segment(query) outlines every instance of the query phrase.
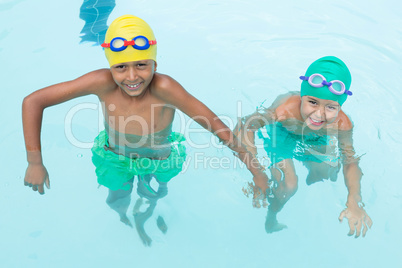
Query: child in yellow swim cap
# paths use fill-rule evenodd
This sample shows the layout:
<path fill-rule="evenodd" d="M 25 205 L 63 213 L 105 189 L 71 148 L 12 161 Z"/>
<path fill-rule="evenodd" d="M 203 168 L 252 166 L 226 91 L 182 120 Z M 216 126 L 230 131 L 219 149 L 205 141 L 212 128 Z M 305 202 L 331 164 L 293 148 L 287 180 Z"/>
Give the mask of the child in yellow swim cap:
<path fill-rule="evenodd" d="M 140 18 L 130 15 L 124 15 L 114 20 L 106 33 L 105 41 L 102 45 L 111 68 L 95 70 L 74 80 L 50 86 L 34 92 L 23 100 L 23 123 L 28 165 L 24 179 L 25 185 L 44 195 L 44 183 L 49 189 L 50 185 L 48 173 L 42 160 L 40 137 L 42 115 L 45 108 L 57 104 L 82 96 L 92 94 L 96 95 L 102 104 L 105 128 L 95 140 L 92 150 L 98 183 L 109 188 L 109 194 L 106 201 L 109 206 L 118 213 L 122 222 L 130 226 L 132 224 L 126 214 L 129 204 L 135 176 L 138 178 L 137 191 L 140 196 L 150 200 L 152 211 L 157 200 L 167 194 L 167 183 L 182 170 L 186 155 L 183 135 L 172 132 L 172 124 L 177 109 L 183 112 L 214 134 L 244 162 L 253 175 L 254 183 L 265 194 L 268 188 L 266 175 L 256 159 L 235 139 L 231 130 L 204 104 L 188 92 L 175 80 L 167 75 L 156 72 L 157 61 L 156 54 L 157 40 L 150 26 Z M 146 235 L 143 226 L 147 216 L 136 210 L 134 215 L 137 229 L 144 244 L 150 245 L 151 239 Z M 158 190 L 151 187 L 150 180 L 155 180 L 159 185 Z M 158 219 L 158 225 L 161 229 L 166 230 L 162 220 Z M 263 194 L 257 198 L 266 198 Z"/>
<path fill-rule="evenodd" d="M 265 227 L 268 233 L 279 231 L 287 227 L 277 221 L 277 214 L 291 197 L 296 193 L 298 186 L 298 179 L 292 159 L 300 160 L 307 168 L 309 172 L 305 182 L 309 185 L 327 179 L 335 182 L 341 166 L 343 164 L 343 171 L 348 192 L 346 207 L 342 212 L 339 219 L 347 218 L 350 226 L 350 235 L 355 234 L 357 238 L 363 230 L 363 237 L 368 229 L 372 225 L 372 221 L 363 208 L 362 198 L 360 192 L 360 184 L 362 173 L 358 163 L 360 158 L 355 155 L 352 136 L 353 124 L 349 117 L 342 111 L 341 106 L 349 97 L 353 96 L 350 90 L 351 80 L 351 75 L 345 63 L 335 56 L 326 56 L 314 61 L 300 78 L 302 82 L 300 91 L 294 91 L 281 95 L 267 108 L 258 109 L 257 112 L 243 118 L 236 128 L 234 132 L 240 135 L 243 143 L 256 155 L 257 151 L 255 144 L 255 131 L 264 142 L 264 148 L 270 160 L 269 168 L 271 173 L 272 195 L 269 199 L 269 204 Z M 252 191 L 252 188 L 244 191 Z M 261 129 L 266 131 L 264 134 Z"/>

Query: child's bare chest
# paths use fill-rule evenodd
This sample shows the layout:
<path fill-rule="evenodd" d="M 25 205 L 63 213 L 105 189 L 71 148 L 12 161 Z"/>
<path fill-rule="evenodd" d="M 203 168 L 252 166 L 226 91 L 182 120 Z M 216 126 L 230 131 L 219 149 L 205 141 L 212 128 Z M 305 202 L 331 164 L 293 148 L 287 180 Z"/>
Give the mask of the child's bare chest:
<path fill-rule="evenodd" d="M 164 129 L 172 123 L 175 110 L 163 103 L 158 102 L 150 98 L 139 101 L 128 101 L 117 98 L 106 98 L 103 103 L 103 111 L 105 122 L 113 129 L 121 133 L 140 135 L 147 135 Z"/>

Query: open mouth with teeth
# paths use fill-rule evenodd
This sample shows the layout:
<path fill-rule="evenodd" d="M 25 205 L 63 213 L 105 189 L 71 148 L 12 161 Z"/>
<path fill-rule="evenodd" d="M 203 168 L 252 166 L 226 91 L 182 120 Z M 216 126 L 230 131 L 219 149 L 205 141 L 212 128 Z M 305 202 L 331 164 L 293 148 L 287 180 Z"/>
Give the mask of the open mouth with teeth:
<path fill-rule="evenodd" d="M 125 84 L 125 86 L 128 90 L 133 91 L 138 89 L 142 83 L 138 83 L 136 84 Z"/>
<path fill-rule="evenodd" d="M 321 126 L 324 122 L 325 121 L 321 121 L 313 119 L 310 117 L 309 116 L 309 120 L 312 125 L 317 126 Z"/>

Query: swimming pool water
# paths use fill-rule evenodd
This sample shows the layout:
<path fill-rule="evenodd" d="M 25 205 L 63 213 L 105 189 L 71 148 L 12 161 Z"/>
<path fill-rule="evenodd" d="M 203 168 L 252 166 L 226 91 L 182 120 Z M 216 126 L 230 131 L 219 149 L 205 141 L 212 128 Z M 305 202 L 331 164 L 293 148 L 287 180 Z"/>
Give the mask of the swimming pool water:
<path fill-rule="evenodd" d="M 189 148 L 190 163 L 187 170 L 169 183 L 169 195 L 159 202 L 154 214 L 145 227 L 153 241 L 152 248 L 144 247 L 135 230 L 122 225 L 105 203 L 107 189 L 98 187 L 88 147 L 102 127 L 97 98 L 91 95 L 46 109 L 42 129 L 42 145 L 45 164 L 50 174 L 52 188 L 42 197 L 22 185 L 26 166 L 21 119 L 21 104 L 24 97 L 35 90 L 56 83 L 73 79 L 91 70 L 108 67 L 101 48 L 90 43 L 81 43 L 80 33 L 85 23 L 79 17 L 82 1 L 48 1 L 0 0 L 0 52 L 2 87 L 0 102 L 3 122 L 0 133 L 2 175 L 0 183 L 0 267 L 105 267 L 126 265 L 156 267 L 395 267 L 401 266 L 402 182 L 400 178 L 402 139 L 400 80 L 402 56 L 402 3 L 395 1 L 276 1 L 163 1 L 157 0 L 117 1 L 108 22 L 123 14 L 131 14 L 141 17 L 151 25 L 158 40 L 158 71 L 170 75 L 221 117 L 235 119 L 241 106 L 241 115 L 249 114 L 265 100 L 270 103 L 280 94 L 300 88 L 299 77 L 313 60 L 326 55 L 334 55 L 344 60 L 351 71 L 353 96 L 342 107 L 355 123 L 354 141 L 358 154 L 364 154 L 360 164 L 363 171 L 362 194 L 368 213 L 375 223 L 364 239 L 347 237 L 348 227 L 346 221 L 340 225 L 337 219 L 345 204 L 347 192 L 341 173 L 334 184 L 328 181 L 307 187 L 304 180 L 307 173 L 301 163 L 296 163 L 299 179 L 299 190 L 277 217 L 289 227 L 279 233 L 267 234 L 264 229 L 266 209 L 252 209 L 251 202 L 240 190 L 251 177 L 247 170 L 238 166 L 229 168 L 216 168 L 194 164 L 198 152 L 208 156 L 231 157 L 230 151 L 211 147 L 202 149 Z M 156 227 L 156 217 L 163 214 L 169 229 L 164 236 Z M 199 143 L 210 141 L 210 134 L 204 132 L 192 134 Z M 177 117 L 175 127 L 180 128 L 185 121 L 191 129 L 197 126 Z M 82 144 L 78 146 L 69 139 L 71 133 Z M 72 117 L 68 117 L 78 105 L 85 105 Z M 133 201 L 138 197 L 133 192 Z"/>

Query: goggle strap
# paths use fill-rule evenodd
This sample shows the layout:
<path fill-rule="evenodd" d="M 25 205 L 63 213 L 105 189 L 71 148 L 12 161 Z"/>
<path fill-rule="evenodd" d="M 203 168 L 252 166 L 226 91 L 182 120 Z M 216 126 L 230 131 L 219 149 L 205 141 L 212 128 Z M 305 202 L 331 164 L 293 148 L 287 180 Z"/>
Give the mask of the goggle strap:
<path fill-rule="evenodd" d="M 103 43 L 102 42 L 101 47 L 105 48 L 109 48 L 110 47 L 110 43 Z"/>
<path fill-rule="evenodd" d="M 310 77 L 304 76 L 303 76 L 298 77 L 302 80 L 307 81 L 309 78 Z"/>
<path fill-rule="evenodd" d="M 322 83 L 322 85 L 330 87 L 332 84 L 331 82 L 328 82 L 324 80 Z"/>
<path fill-rule="evenodd" d="M 134 46 L 135 44 L 134 40 L 128 41 L 125 40 L 124 42 L 124 46 L 126 46 L 126 47 L 130 45 Z"/>

